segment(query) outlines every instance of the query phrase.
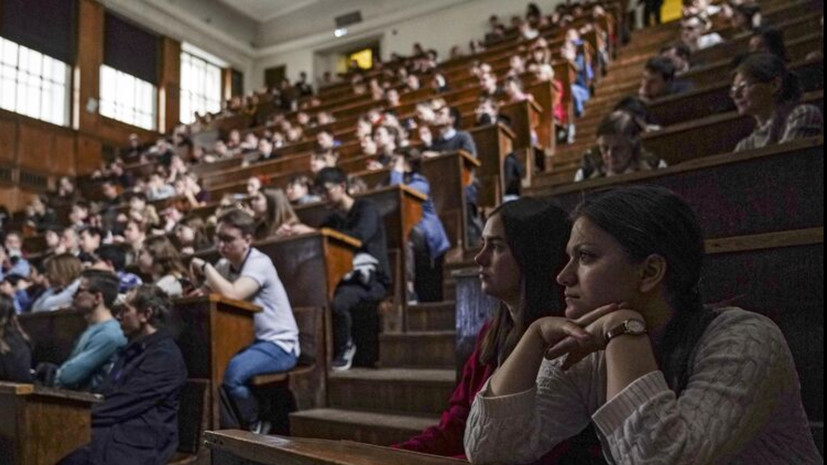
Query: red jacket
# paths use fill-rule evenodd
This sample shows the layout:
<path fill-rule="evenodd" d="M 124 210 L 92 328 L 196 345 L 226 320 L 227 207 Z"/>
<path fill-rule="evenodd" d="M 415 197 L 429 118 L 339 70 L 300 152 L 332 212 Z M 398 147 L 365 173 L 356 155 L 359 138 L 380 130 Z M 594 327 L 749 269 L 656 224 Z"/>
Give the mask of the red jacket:
<path fill-rule="evenodd" d="M 426 430 L 405 442 L 390 447 L 443 456 L 465 459 L 463 440 L 466 422 L 474 399 L 489 377 L 494 373 L 496 366 L 492 365 L 483 365 L 479 362 L 482 343 L 489 327 L 487 322 L 478 335 L 475 345 L 475 349 L 463 368 L 460 382 L 449 400 L 449 407 L 443 413 L 439 424 Z M 567 441 L 559 445 L 534 465 L 556 465 L 559 459 L 565 455 L 571 447 Z"/>

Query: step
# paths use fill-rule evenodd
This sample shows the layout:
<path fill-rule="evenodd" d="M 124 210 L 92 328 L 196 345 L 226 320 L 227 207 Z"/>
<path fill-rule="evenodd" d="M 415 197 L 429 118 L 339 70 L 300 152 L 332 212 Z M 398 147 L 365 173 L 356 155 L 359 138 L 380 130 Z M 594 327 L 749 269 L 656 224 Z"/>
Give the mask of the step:
<path fill-rule="evenodd" d="M 423 303 L 415 305 L 408 305 L 406 312 L 406 332 L 431 331 L 450 331 L 455 329 L 455 308 L 456 304 L 453 300 L 433 303 Z"/>
<path fill-rule="evenodd" d="M 328 401 L 330 407 L 349 410 L 392 412 L 402 414 L 425 415 L 438 415 L 447 407 L 449 398 L 456 386 L 456 371 L 452 369 L 359 369 L 355 368 L 345 372 L 331 372 L 328 379 Z"/>
<path fill-rule="evenodd" d="M 438 424 L 439 416 L 423 417 L 368 412 L 364 412 L 335 409 L 317 409 L 290 413 L 291 436 L 335 440 L 347 440 L 385 446 L 405 441 L 429 427 Z"/>
<path fill-rule="evenodd" d="M 432 332 L 406 333 L 388 333 L 380 335 L 380 366 L 384 368 L 438 368 L 452 369 L 456 368 L 456 344 L 454 331 L 434 331 Z"/>

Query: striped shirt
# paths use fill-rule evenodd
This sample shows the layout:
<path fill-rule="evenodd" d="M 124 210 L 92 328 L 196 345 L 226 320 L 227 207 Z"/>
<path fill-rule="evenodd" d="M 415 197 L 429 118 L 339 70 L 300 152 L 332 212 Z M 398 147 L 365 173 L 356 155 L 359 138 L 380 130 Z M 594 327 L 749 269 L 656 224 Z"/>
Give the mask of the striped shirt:
<path fill-rule="evenodd" d="M 823 119 L 819 108 L 812 105 L 798 105 L 788 112 L 781 110 L 772 118 L 763 125 L 757 127 L 752 134 L 739 142 L 734 152 L 763 148 L 767 146 L 820 135 L 823 131 Z"/>

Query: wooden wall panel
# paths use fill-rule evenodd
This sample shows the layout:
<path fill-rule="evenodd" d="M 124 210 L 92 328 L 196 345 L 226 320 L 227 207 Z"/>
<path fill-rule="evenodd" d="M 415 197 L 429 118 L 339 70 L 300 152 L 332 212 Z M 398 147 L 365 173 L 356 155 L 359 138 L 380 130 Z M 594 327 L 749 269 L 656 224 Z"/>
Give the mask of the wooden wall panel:
<path fill-rule="evenodd" d="M 76 154 L 76 141 L 77 137 L 74 135 L 56 134 L 53 151 L 51 155 L 50 172 L 57 176 L 70 175 L 74 175 L 76 170 L 75 166 Z"/>
<path fill-rule="evenodd" d="M 91 173 L 99 167 L 102 160 L 102 145 L 101 141 L 93 138 L 87 137 L 80 135 L 77 140 L 77 154 L 75 160 L 76 174 L 79 176 Z"/>
<path fill-rule="evenodd" d="M 25 124 L 21 124 L 19 128 L 19 137 L 17 150 L 18 158 L 18 163 L 20 167 L 41 173 L 50 171 L 48 169 L 54 147 L 54 142 L 55 134 L 45 129 L 37 126 Z"/>
<path fill-rule="evenodd" d="M 86 110 L 86 106 L 90 99 L 98 99 L 100 84 L 99 70 L 103 60 L 104 6 L 94 0 L 80 0 L 78 7 L 78 37 L 77 66 L 82 77 L 79 84 L 79 98 L 74 103 L 78 108 L 79 119 L 76 126 L 83 132 L 94 132 L 100 118 L 97 111 L 91 113 Z"/>
<path fill-rule="evenodd" d="M 15 160 L 16 150 L 17 132 L 16 128 L 17 126 L 16 122 L 2 118 L 0 121 L 0 161 L 5 161 L 12 162 Z"/>

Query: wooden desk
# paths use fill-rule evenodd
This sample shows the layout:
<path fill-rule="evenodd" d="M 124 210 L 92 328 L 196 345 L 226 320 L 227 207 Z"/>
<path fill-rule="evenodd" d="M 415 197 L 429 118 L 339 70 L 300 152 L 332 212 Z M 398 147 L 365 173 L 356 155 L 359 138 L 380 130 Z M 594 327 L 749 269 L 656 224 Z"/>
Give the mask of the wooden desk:
<path fill-rule="evenodd" d="M 101 397 L 92 394 L 61 390 L 40 388 L 30 384 L 20 384 L 0 382 L 0 461 L 1 465 L 53 465 L 70 453 L 91 441 L 91 406 L 101 401 Z"/>
<path fill-rule="evenodd" d="M 675 192 L 688 202 L 698 216 L 706 237 L 715 238 L 809 228 L 824 225 L 823 138 L 819 137 L 750 151 L 706 157 L 655 171 L 641 172 L 580 182 L 545 190 L 532 191 L 531 195 L 552 197 L 565 208 L 571 209 L 579 203 L 584 195 L 620 186 L 644 184 L 664 187 Z"/>
<path fill-rule="evenodd" d="M 230 430 L 209 432 L 205 434 L 206 445 L 212 450 L 212 464 L 231 465 L 410 465 L 452 465 L 466 463 L 465 461 L 353 442 L 302 438 L 287 438 L 275 436 L 262 436 L 243 431 Z"/>
<path fill-rule="evenodd" d="M 189 378 L 194 379 L 208 380 L 210 384 L 209 402 L 211 414 L 209 424 L 214 428 L 219 428 L 219 391 L 228 362 L 238 352 L 252 343 L 255 339 L 253 321 L 254 313 L 261 312 L 260 308 L 247 302 L 232 300 L 216 294 L 203 297 L 177 299 L 168 327 L 179 346 L 186 362 Z"/>
<path fill-rule="evenodd" d="M 500 204 L 506 188 L 503 172 L 505 158 L 514 151 L 514 132 L 509 128 L 501 124 L 475 128 L 469 131 L 473 138 L 477 149 L 477 154 L 481 165 L 476 174 L 482 185 L 479 204 L 485 207 L 494 207 Z M 527 175 L 533 171 L 527 165 L 526 170 Z"/>
<path fill-rule="evenodd" d="M 88 323 L 80 310 L 66 309 L 52 312 L 43 312 L 23 314 L 18 317 L 21 326 L 31 338 L 33 360 L 37 362 L 47 362 L 60 365 L 68 359 L 78 337 L 86 330 Z"/>

